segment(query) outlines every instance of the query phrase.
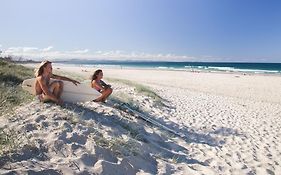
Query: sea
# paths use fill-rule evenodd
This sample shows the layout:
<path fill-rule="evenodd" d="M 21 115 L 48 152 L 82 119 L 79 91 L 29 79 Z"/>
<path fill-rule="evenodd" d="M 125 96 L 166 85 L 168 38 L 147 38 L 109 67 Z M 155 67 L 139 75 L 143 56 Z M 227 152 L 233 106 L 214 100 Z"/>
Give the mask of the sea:
<path fill-rule="evenodd" d="M 94 68 L 114 68 L 127 69 L 131 68 L 138 69 L 151 69 L 168 70 L 191 71 L 196 71 L 201 72 L 199 71 L 210 72 L 239 72 L 243 73 L 266 74 L 276 74 L 281 75 L 281 63 L 249 63 L 227 62 L 180 62 L 158 61 L 114 61 L 116 60 L 111 61 L 105 60 L 107 61 L 97 60 L 71 60 L 67 61 L 55 61 L 54 63 L 67 65 L 72 66 L 76 66 Z"/>

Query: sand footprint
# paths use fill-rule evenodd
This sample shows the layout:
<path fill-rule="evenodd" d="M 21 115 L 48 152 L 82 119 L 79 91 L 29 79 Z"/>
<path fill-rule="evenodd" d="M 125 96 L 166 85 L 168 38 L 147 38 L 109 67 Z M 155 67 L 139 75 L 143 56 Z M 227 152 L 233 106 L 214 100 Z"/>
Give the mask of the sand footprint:
<path fill-rule="evenodd" d="M 35 122 L 39 123 L 40 122 L 46 119 L 47 117 L 44 115 L 38 115 L 40 116 L 36 117 Z"/>

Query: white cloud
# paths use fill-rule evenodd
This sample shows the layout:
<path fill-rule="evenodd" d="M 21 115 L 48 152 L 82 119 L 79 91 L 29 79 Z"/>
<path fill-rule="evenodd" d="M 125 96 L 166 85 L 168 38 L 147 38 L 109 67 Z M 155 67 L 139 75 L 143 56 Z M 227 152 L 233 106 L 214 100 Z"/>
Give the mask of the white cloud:
<path fill-rule="evenodd" d="M 0 45 L 0 49 L 2 47 L 1 43 Z"/>
<path fill-rule="evenodd" d="M 87 49 L 83 49 L 85 50 L 80 50 L 72 51 L 72 53 L 77 54 L 89 53 L 88 52 L 90 51 Z"/>
<path fill-rule="evenodd" d="M 23 52 L 35 52 L 39 49 L 38 48 L 32 47 L 26 47 L 22 48 L 23 50 Z"/>
<path fill-rule="evenodd" d="M 123 51 L 119 50 L 105 51 L 98 51 L 90 52 L 89 49 L 85 49 L 69 51 L 62 51 L 54 50 L 53 46 L 48 46 L 48 47 L 41 49 L 34 47 L 13 47 L 3 50 L 3 55 L 10 55 L 22 57 L 28 59 L 38 60 L 47 59 L 52 60 L 57 59 L 61 59 L 65 60 L 70 59 L 84 59 L 107 60 L 135 60 L 158 61 L 220 61 L 225 58 L 223 58 L 208 56 L 204 56 L 196 57 L 185 55 L 177 55 L 169 53 L 167 54 L 158 53 L 154 54 L 134 51 L 130 52 Z"/>
<path fill-rule="evenodd" d="M 17 53 L 15 54 L 20 53 L 36 53 L 38 52 L 38 48 L 32 47 L 12 47 L 8 48 L 6 51 L 5 49 L 5 53 L 10 54 Z"/>
<path fill-rule="evenodd" d="M 41 49 L 43 50 L 42 51 L 46 52 L 51 50 L 53 47 L 54 46 L 50 46 L 46 48 Z"/>
<path fill-rule="evenodd" d="M 96 51 L 95 53 L 97 54 L 101 54 L 103 52 L 101 51 Z"/>

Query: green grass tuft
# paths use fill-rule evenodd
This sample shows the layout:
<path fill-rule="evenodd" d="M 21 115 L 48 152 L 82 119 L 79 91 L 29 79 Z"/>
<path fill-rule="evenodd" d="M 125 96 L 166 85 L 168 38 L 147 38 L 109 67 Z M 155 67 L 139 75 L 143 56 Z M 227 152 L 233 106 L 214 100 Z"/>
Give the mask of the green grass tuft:
<path fill-rule="evenodd" d="M 33 98 L 32 96 L 23 90 L 22 91 L 21 85 L 22 81 L 26 79 L 34 77 L 34 72 L 33 70 L 20 65 L 5 61 L 0 59 L 0 116 L 4 115 L 7 111 L 11 111 L 11 109 L 20 104 L 24 102 L 27 102 Z"/>
<path fill-rule="evenodd" d="M 19 135 L 20 134 L 13 130 L 5 128 L 0 128 L 0 157 L 13 151 L 19 149 L 22 145 L 22 141 L 26 139 L 27 138 L 23 138 L 23 136 L 19 136 Z"/>
<path fill-rule="evenodd" d="M 139 84 L 135 82 L 123 79 L 109 78 L 107 78 L 108 81 L 120 83 L 130 86 L 134 87 L 137 92 L 146 96 L 151 97 L 154 101 L 155 104 L 159 106 L 165 106 L 163 102 L 164 101 L 166 100 L 164 99 L 156 93 L 153 90 L 146 86 Z"/>

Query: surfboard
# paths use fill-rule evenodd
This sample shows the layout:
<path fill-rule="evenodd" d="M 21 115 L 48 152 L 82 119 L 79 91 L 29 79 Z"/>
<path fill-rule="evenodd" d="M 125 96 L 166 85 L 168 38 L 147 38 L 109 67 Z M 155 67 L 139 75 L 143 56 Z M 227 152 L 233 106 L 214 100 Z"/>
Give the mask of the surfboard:
<path fill-rule="evenodd" d="M 64 85 L 63 91 L 61 97 L 63 101 L 75 103 L 80 102 L 85 102 L 94 100 L 101 96 L 101 93 L 96 90 L 92 88 L 91 88 L 89 84 L 84 84 L 82 83 L 77 85 L 77 86 L 71 82 L 67 81 L 63 81 Z M 23 81 L 22 86 L 23 89 L 34 95 L 35 95 L 35 78 L 30 78 L 32 79 L 27 79 Z M 56 79 L 52 79 L 49 81 L 56 81 Z M 58 80 L 61 81 L 63 80 Z"/>

